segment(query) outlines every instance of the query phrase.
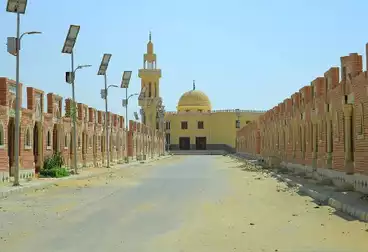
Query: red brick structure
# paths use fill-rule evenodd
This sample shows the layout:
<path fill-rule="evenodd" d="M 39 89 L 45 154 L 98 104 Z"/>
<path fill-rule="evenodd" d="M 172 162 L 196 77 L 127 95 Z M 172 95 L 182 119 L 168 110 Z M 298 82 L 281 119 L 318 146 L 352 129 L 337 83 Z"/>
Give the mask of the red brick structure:
<path fill-rule="evenodd" d="M 73 157 L 71 112 L 72 102 L 69 98 L 65 100 L 65 110 L 63 114 L 63 98 L 53 93 L 47 94 L 46 112 L 44 112 L 45 104 L 44 92 L 31 87 L 27 87 L 27 108 L 21 108 L 20 133 L 20 178 L 30 178 L 42 168 L 44 159 L 56 152 L 61 152 L 67 166 L 71 166 Z M 124 117 L 108 112 L 108 124 L 110 140 L 110 164 L 123 163 L 127 157 L 131 159 L 140 159 L 152 157 L 163 154 L 164 146 L 164 136 L 155 130 L 148 129 L 145 125 L 131 121 L 128 133 L 124 126 Z M 78 102 L 76 106 L 77 120 L 77 150 L 79 167 L 102 167 L 106 162 L 106 157 L 104 121 L 105 113 Z M 13 174 L 14 160 L 14 143 L 15 125 L 14 120 L 15 110 L 15 82 L 4 77 L 0 77 L 0 181 L 8 181 Z M 22 85 L 20 97 L 22 96 Z M 19 103 L 22 104 L 22 98 Z"/>
<path fill-rule="evenodd" d="M 362 56 L 356 53 L 352 53 L 347 56 L 341 57 L 341 68 L 332 67 L 321 76 L 312 81 L 310 85 L 302 88 L 284 101 L 268 111 L 257 120 L 247 125 L 237 132 L 237 153 L 254 156 L 262 159 L 272 164 L 281 164 L 292 170 L 298 169 L 311 174 L 318 179 L 329 178 L 337 185 L 353 185 L 355 189 L 364 192 L 368 192 L 368 71 L 363 71 Z M 368 54 L 368 43 L 366 49 L 366 54 Z M 366 61 L 368 61 L 368 55 L 366 55 Z"/>

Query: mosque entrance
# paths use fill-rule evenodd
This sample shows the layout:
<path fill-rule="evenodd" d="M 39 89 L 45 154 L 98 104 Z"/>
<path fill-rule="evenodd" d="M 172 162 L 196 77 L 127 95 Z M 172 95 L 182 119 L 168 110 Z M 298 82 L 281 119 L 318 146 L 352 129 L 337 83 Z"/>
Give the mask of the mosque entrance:
<path fill-rule="evenodd" d="M 188 137 L 179 137 L 179 149 L 182 150 L 190 150 L 190 138 Z"/>
<path fill-rule="evenodd" d="M 196 150 L 206 150 L 206 137 L 196 137 Z"/>

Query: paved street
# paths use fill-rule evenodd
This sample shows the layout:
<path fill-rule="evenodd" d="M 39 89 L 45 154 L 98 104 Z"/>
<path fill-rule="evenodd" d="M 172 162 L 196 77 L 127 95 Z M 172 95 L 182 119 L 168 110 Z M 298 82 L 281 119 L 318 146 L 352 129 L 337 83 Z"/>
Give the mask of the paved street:
<path fill-rule="evenodd" d="M 302 196 L 286 186 L 265 174 L 243 170 L 235 160 L 221 156 L 180 156 L 135 167 L 128 168 L 92 179 L 63 181 L 50 188 L 11 196 L 0 201 L 0 252 L 29 252 L 27 251 L 50 252 L 115 251 L 154 252 L 177 252 L 280 251 L 298 252 L 303 251 L 367 251 L 368 226 L 363 223 L 351 220 L 327 207 L 315 205 L 309 197 Z"/>

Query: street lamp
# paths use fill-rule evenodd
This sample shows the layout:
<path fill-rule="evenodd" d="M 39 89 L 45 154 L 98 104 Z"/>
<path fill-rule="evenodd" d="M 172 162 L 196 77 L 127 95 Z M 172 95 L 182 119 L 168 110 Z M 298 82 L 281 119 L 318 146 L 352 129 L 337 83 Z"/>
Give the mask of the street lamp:
<path fill-rule="evenodd" d="M 126 111 L 126 119 L 125 117 L 126 125 L 126 131 L 128 131 L 128 99 L 131 97 L 128 97 L 128 89 L 132 73 L 132 71 L 124 71 L 123 74 L 121 84 L 121 88 L 125 88 L 126 90 L 126 97 L 125 102 L 123 99 L 123 107 L 125 107 Z"/>
<path fill-rule="evenodd" d="M 111 85 L 107 88 L 107 77 L 106 72 L 112 55 L 110 54 L 104 54 L 98 71 L 97 75 L 103 75 L 104 77 L 104 87 L 105 85 L 104 91 L 101 91 L 102 100 L 103 99 L 105 99 L 105 126 L 106 140 L 105 140 L 107 155 L 107 168 L 111 167 L 110 166 L 110 156 L 109 143 L 108 124 L 108 102 L 107 98 L 108 94 L 108 88 L 111 87 L 118 87 L 115 85 Z"/>
<path fill-rule="evenodd" d="M 76 175 L 78 173 L 77 160 L 77 146 L 76 142 L 77 137 L 76 120 L 76 113 L 75 90 L 75 74 L 77 70 L 87 67 L 91 67 L 91 65 L 80 65 L 74 69 L 74 55 L 73 51 L 80 29 L 80 25 L 70 25 L 68 33 L 63 46 L 62 53 L 71 55 L 71 72 L 66 72 L 66 82 L 72 85 L 72 104 L 71 108 L 72 108 L 73 138 L 72 145 L 73 143 L 73 157 L 74 155 L 73 161 L 74 171 Z"/>
<path fill-rule="evenodd" d="M 126 97 L 126 99 L 123 99 L 122 106 L 125 107 L 126 111 L 126 130 L 128 130 L 128 119 L 127 121 L 128 113 L 128 107 L 129 99 L 134 96 L 138 96 L 141 94 L 137 93 L 133 93 Z"/>
<path fill-rule="evenodd" d="M 15 161 L 14 172 L 14 181 L 13 186 L 20 186 L 19 179 L 19 142 L 20 134 L 19 130 L 20 122 L 20 109 L 19 98 L 20 94 L 19 85 L 19 57 L 20 51 L 21 39 L 24 35 L 41 34 L 41 32 L 34 31 L 30 32 L 26 32 L 20 35 L 20 14 L 25 14 L 26 9 L 27 5 L 27 0 L 8 0 L 7 3 L 6 12 L 17 13 L 16 38 L 12 37 L 8 38 L 8 52 L 14 56 L 16 56 L 16 79 L 15 116 L 15 137 L 14 148 L 15 148 L 14 152 L 15 158 L 14 156 Z"/>

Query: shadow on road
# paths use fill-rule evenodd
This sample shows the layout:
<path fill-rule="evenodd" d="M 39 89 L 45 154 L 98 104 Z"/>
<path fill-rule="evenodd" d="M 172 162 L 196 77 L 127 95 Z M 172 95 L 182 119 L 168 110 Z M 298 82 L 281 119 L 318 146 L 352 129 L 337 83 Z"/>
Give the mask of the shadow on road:
<path fill-rule="evenodd" d="M 304 174 L 297 174 L 285 168 L 281 168 L 277 169 L 264 167 L 253 160 L 248 160 L 230 156 L 231 160 L 227 162 L 235 164 L 229 168 L 233 169 L 239 169 L 246 172 L 257 173 L 260 175 L 254 179 L 259 181 L 260 177 L 267 178 L 272 178 L 285 185 L 299 195 L 299 196 L 313 198 L 312 202 L 317 206 L 313 207 L 317 209 L 324 206 L 329 206 L 328 201 L 331 198 L 337 199 L 338 201 L 346 203 L 346 204 L 356 206 L 363 211 L 368 212 L 368 200 L 361 200 L 364 198 L 364 194 L 353 191 L 340 191 L 335 187 L 331 185 L 322 185 L 320 182 L 309 177 Z M 333 214 L 347 221 L 356 221 L 365 222 L 337 209 L 331 208 L 330 214 Z M 306 191 L 311 191 L 311 192 L 321 196 L 320 199 L 316 199 L 310 196 Z"/>

